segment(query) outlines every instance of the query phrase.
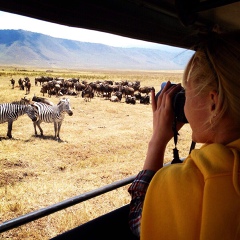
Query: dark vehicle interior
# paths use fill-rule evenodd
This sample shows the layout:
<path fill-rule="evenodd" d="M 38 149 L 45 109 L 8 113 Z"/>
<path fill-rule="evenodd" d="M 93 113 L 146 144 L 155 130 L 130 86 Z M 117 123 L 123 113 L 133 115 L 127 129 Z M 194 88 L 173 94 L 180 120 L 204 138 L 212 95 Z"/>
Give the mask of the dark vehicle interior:
<path fill-rule="evenodd" d="M 228 0 L 122 0 L 96 0 L 62 1 L 28 0 L 22 1 L 14 0 L 0 0 L 0 10 L 21 15 L 68 26 L 100 31 L 136 39 L 182 48 L 191 49 L 201 36 L 216 28 L 222 31 L 231 31 L 240 30 L 240 1 Z M 128 227 L 128 205 L 91 221 L 54 238 L 55 239 L 136 239 L 131 233 Z M 28 214 L 32 219 L 26 220 L 22 217 L 16 221 L 12 220 L 0 225 L 0 232 L 2 232 L 21 225 L 38 218 L 44 216 L 43 212 Z M 80 199 L 72 199 L 71 204 L 57 205 L 46 213 L 49 214 L 77 203 Z M 135 178 L 131 178 L 124 182 L 120 182 L 120 187 L 129 183 Z"/>
<path fill-rule="evenodd" d="M 69 26 L 106 32 L 132 38 L 184 48 L 190 48 L 196 41 L 200 33 L 205 33 L 213 28 L 216 24 L 226 31 L 232 31 L 240 28 L 239 16 L 240 8 L 240 3 L 235 0 L 139 0 L 105 0 L 99 1 L 95 0 L 65 1 L 52 1 L 28 0 L 24 1 L 10 0 L 7 1 L 1 0 L 0 5 L 1 10 L 42 20 Z"/>

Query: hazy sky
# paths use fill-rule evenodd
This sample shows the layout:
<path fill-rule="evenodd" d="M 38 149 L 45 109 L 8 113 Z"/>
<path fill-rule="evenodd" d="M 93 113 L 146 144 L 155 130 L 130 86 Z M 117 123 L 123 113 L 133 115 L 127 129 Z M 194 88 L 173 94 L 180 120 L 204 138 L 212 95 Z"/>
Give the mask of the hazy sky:
<path fill-rule="evenodd" d="M 164 45 L 158 44 L 137 40 L 106 33 L 90 30 L 78 28 L 69 27 L 57 24 L 47 22 L 35 19 L 14 14 L 11 14 L 6 12 L 0 11 L 0 29 L 20 29 L 40 33 L 54 37 L 75 40 L 85 42 L 89 42 L 100 43 L 112 46 L 119 47 L 135 47 L 150 48 L 165 49 L 170 50 L 174 48 Z"/>

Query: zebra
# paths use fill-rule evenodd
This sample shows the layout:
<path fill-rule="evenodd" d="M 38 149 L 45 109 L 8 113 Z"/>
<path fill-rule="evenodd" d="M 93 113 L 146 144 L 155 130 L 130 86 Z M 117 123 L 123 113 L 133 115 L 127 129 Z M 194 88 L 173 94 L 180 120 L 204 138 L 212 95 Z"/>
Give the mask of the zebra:
<path fill-rule="evenodd" d="M 23 102 L 19 101 L 16 102 L 8 103 L 4 103 L 0 104 L 0 124 L 3 123 L 8 122 L 8 127 L 7 136 L 10 138 L 12 138 L 12 129 L 13 121 L 15 121 L 19 118 L 18 117 L 23 115 L 26 113 L 33 122 L 37 120 L 37 115 L 36 108 L 32 105 L 24 104 Z"/>
<path fill-rule="evenodd" d="M 73 114 L 73 113 L 70 106 L 70 102 L 68 98 L 62 98 L 57 105 L 52 106 L 44 103 L 39 102 L 35 102 L 33 105 L 37 107 L 38 115 L 38 120 L 33 123 L 34 127 L 35 134 L 37 137 L 37 132 L 36 125 L 39 129 L 41 134 L 42 137 L 43 135 L 43 131 L 40 125 L 43 122 L 50 123 L 54 122 L 55 139 L 61 140 L 60 139 L 59 133 L 66 112 L 70 116 L 74 115 Z"/>

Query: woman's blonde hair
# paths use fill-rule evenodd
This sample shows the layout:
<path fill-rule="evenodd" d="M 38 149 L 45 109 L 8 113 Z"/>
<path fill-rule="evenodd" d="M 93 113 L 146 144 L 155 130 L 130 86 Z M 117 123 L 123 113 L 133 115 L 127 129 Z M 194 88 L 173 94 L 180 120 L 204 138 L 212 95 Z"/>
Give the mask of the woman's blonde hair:
<path fill-rule="evenodd" d="M 234 32 L 232 33 L 211 33 L 210 36 L 205 37 L 195 48 L 196 51 L 188 63 L 183 76 L 183 87 L 189 81 L 193 82 L 194 89 L 196 93 L 206 93 L 212 90 L 217 92 L 219 96 L 219 102 L 217 107 L 216 105 L 216 112 L 217 116 L 215 120 L 218 121 L 225 113 L 230 114 L 235 123 L 240 123 L 240 32 Z"/>

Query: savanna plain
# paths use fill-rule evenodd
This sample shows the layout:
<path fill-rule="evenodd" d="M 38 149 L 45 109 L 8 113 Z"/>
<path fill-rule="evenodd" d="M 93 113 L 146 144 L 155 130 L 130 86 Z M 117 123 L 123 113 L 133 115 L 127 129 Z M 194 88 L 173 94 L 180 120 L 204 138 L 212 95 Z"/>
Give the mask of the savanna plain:
<path fill-rule="evenodd" d="M 13 123 L 12 140 L 7 137 L 7 123 L 0 124 L 0 223 L 40 209 L 101 187 L 137 174 L 142 168 L 152 130 L 152 115 L 151 104 L 145 105 L 138 102 L 134 105 L 125 103 L 124 97 L 120 102 L 112 102 L 102 97 L 95 96 L 87 103 L 81 96 L 62 96 L 69 98 L 73 114 L 72 116 L 65 115 L 60 134 L 61 141 L 54 140 L 54 128 L 53 123 L 42 123 L 44 137 L 35 136 L 32 120 L 26 115 L 21 116 Z M 0 103 L 17 101 L 24 97 L 31 99 L 34 95 L 42 97 L 39 83 L 36 87 L 33 80 L 38 76 L 47 76 L 68 78 L 75 77 L 89 82 L 109 80 L 116 81 L 140 81 L 140 86 L 151 86 L 158 90 L 161 83 L 169 80 L 176 83 L 181 82 L 183 72 L 165 71 L 146 72 L 128 71 L 85 71 L 55 70 L 48 72 L 42 69 L 20 69 L 1 67 L 0 72 Z M 126 204 L 131 200 L 127 190 L 129 185 L 123 187 L 91 199 L 42 218 L 0 234 L 0 239 L 48 239 Z M 191 131 L 187 123 L 180 131 L 179 140 L 177 145 L 180 157 L 187 157 L 191 142 Z M 18 88 L 18 78 L 29 77 L 32 85 L 29 95 Z M 168 144 L 164 163 L 170 162 L 173 157 L 172 151 L 174 145 L 173 140 Z M 49 99 L 56 105 L 59 101 L 59 97 L 53 96 Z M 12 78 L 17 82 L 13 90 L 10 82 Z"/>

